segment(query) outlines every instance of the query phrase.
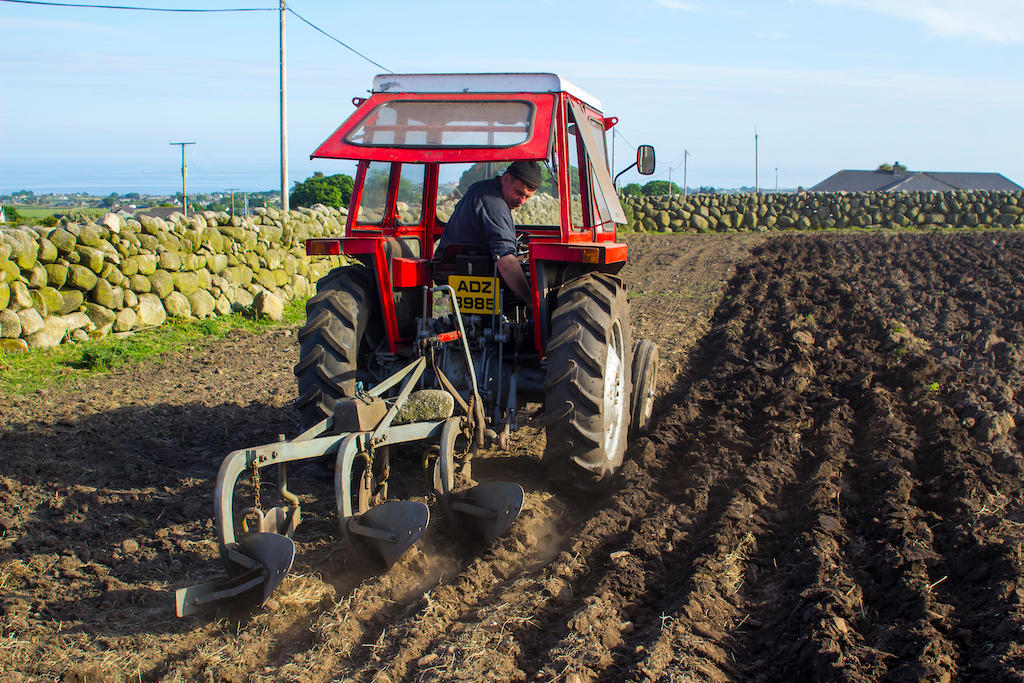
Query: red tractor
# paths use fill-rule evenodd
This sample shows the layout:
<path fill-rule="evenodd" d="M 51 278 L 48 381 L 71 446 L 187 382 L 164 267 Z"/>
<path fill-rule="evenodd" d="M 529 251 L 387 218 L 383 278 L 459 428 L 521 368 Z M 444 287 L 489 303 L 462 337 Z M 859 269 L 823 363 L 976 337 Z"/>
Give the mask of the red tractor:
<path fill-rule="evenodd" d="M 303 432 L 292 440 L 233 452 L 222 464 L 215 495 L 216 523 L 222 556 L 233 578 L 178 591 L 178 614 L 189 613 L 204 604 L 251 593 L 265 598 L 283 578 L 295 553 L 290 538 L 299 522 L 298 500 L 287 489 L 286 462 L 332 456 L 341 532 L 357 547 L 371 545 L 389 565 L 421 534 L 430 517 L 425 503 L 388 499 L 391 451 L 400 444 L 419 446 L 446 516 L 491 539 L 507 530 L 523 504 L 523 488 L 513 482 L 474 483 L 468 466 L 473 453 L 488 442 L 504 446 L 516 423 L 517 410 L 529 402 L 542 403 L 547 445 L 543 457 L 555 482 L 587 490 L 608 481 L 623 461 L 628 433 L 645 430 L 650 420 L 658 361 L 657 347 L 646 339 L 633 345 L 625 286 L 617 274 L 626 263 L 627 246 L 616 241 L 616 225 L 627 223 L 608 167 L 605 134 L 618 120 L 604 116 L 596 99 L 554 74 L 377 75 L 369 97 L 353 99 L 356 110 L 311 156 L 358 161 L 344 236 L 307 240 L 307 255 L 346 255 L 350 263 L 325 275 L 307 304 L 307 321 L 299 333 L 300 357 L 295 369 Z M 544 182 L 534 197 L 514 212 L 520 257 L 534 300 L 521 301 L 502 282 L 490 253 L 465 244 L 434 252 L 460 194 L 471 182 L 495 175 L 513 160 L 536 160 L 546 169 Z M 284 504 L 265 512 L 259 506 L 259 469 L 277 464 Z M 233 496 L 237 477 L 249 469 L 256 484 L 256 505 L 240 512 L 243 539 L 237 542 Z M 654 148 L 641 146 L 634 165 L 642 175 L 654 172 Z"/>

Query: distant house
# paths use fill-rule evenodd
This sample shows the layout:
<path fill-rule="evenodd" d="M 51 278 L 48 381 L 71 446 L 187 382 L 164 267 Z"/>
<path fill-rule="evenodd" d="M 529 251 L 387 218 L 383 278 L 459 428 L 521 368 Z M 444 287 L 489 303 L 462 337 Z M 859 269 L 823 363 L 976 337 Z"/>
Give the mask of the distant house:
<path fill-rule="evenodd" d="M 173 213 L 181 213 L 181 207 L 154 207 L 134 212 L 137 214 L 145 214 L 154 217 L 164 219 L 166 220 Z"/>
<path fill-rule="evenodd" d="M 942 191 L 961 190 L 1020 191 L 1024 188 L 998 173 L 946 172 L 930 172 L 895 170 L 841 170 L 809 189 L 810 192 L 855 192 Z"/>

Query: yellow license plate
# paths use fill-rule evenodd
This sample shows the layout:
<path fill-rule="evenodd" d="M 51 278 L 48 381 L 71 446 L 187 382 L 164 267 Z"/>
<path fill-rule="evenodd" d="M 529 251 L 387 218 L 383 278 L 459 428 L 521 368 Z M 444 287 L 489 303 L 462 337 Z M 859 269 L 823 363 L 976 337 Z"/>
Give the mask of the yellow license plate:
<path fill-rule="evenodd" d="M 449 276 L 449 283 L 455 292 L 461 314 L 497 314 L 499 309 L 499 300 L 500 286 L 498 278 L 490 277 L 466 276 Z"/>

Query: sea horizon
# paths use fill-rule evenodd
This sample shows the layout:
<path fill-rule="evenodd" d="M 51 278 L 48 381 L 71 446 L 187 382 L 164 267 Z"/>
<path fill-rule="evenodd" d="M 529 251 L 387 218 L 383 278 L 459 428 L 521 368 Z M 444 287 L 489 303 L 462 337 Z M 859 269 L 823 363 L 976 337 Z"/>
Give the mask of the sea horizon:
<path fill-rule="evenodd" d="M 84 192 L 94 196 L 121 195 L 132 193 L 163 196 L 182 192 L 181 167 L 139 165 L 135 166 L 104 164 L 69 164 L 65 163 L 18 165 L 0 161 L 0 195 L 9 195 L 24 189 L 39 194 L 68 194 Z M 240 165 L 230 167 L 189 164 L 185 188 L 189 195 L 234 190 L 238 192 L 263 192 L 280 190 L 280 169 L 275 165 Z M 313 174 L 313 169 L 301 168 L 290 174 L 289 187 Z"/>

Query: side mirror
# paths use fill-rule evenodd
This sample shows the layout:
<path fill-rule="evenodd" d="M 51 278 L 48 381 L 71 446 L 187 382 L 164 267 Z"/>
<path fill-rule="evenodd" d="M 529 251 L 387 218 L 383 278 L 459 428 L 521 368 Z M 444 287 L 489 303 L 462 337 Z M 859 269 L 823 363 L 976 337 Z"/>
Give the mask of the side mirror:
<path fill-rule="evenodd" d="M 655 150 L 653 146 L 649 145 L 640 145 L 637 151 L 637 172 L 643 175 L 650 175 L 654 173 L 655 169 Z"/>
<path fill-rule="evenodd" d="M 637 160 L 632 164 L 615 175 L 613 179 L 613 184 L 616 184 L 619 177 L 623 174 L 635 167 L 641 175 L 650 175 L 654 173 L 655 167 L 655 151 L 653 146 L 649 145 L 640 145 L 637 150 Z"/>

